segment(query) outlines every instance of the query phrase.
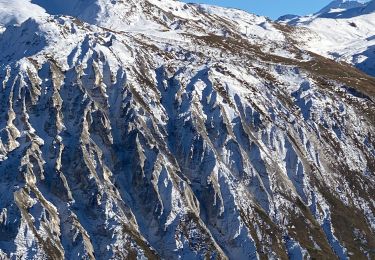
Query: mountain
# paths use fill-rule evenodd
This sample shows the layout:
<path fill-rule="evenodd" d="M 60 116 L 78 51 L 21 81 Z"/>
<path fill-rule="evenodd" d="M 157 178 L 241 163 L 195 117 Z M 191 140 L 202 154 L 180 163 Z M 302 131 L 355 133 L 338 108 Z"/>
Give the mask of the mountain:
<path fill-rule="evenodd" d="M 33 4 L 27 0 L 11 0 L 13 1 L 5 0 L 0 0 L 0 32 L 4 31 L 6 26 L 15 24 L 19 24 L 31 17 L 38 20 L 38 17 L 46 16 L 47 15 L 44 9 L 37 5 Z"/>
<path fill-rule="evenodd" d="M 319 17 L 327 18 L 344 19 L 351 18 L 362 15 L 370 14 L 374 12 L 375 10 L 375 1 L 373 1 L 365 3 L 359 3 L 355 1 L 351 2 L 344 2 L 341 4 L 336 7 L 338 8 L 332 8 L 328 11 L 319 13 Z"/>
<path fill-rule="evenodd" d="M 368 1 L 361 2 L 356 0 L 352 1 L 344 0 L 334 0 L 317 12 L 313 14 L 305 16 L 294 15 L 292 14 L 284 15 L 278 18 L 277 22 L 283 23 L 287 23 L 291 25 L 295 25 L 301 23 L 307 23 L 314 19 L 319 18 L 317 17 L 324 18 L 348 18 L 348 14 L 357 15 L 364 14 L 366 6 L 368 5 Z"/>
<path fill-rule="evenodd" d="M 330 14 L 337 13 L 341 13 L 350 9 L 363 8 L 365 5 L 366 4 L 361 2 L 355 1 L 336 0 L 334 1 L 333 1 L 325 7 L 316 13 L 316 15 L 322 15 L 324 16 Z"/>
<path fill-rule="evenodd" d="M 97 0 L 85 6 L 81 1 L 68 0 L 63 7 L 38 0 L 42 8 L 52 15 L 29 19 L 19 25 L 8 26 L 0 36 L 0 210 L 0 258 L 21 259 L 322 259 L 373 259 L 375 245 L 375 88 L 375 79 L 345 63 L 338 63 L 302 48 L 294 38 L 295 28 L 238 10 L 166 0 L 116 1 Z"/>
<path fill-rule="evenodd" d="M 293 36 L 301 47 L 332 59 L 345 62 L 353 65 L 370 75 L 375 76 L 375 29 L 375 0 L 366 3 L 335 1 L 317 13 L 310 16 L 289 18 L 287 17 L 282 17 L 277 21 L 283 24 L 288 24 L 296 28 Z"/>

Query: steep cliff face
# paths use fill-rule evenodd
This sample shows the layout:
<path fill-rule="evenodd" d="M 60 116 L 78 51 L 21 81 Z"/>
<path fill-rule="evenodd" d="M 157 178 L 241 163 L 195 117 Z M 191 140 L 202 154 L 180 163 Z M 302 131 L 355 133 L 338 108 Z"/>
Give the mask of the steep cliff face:
<path fill-rule="evenodd" d="M 289 27 L 273 23 L 264 18 L 235 10 L 169 1 L 150 1 L 132 2 L 113 1 L 107 4 L 97 1 L 95 6 L 100 12 L 82 10 L 82 18 L 57 16 L 25 21 L 21 26 L 9 27 L 0 37 L 0 176 L 0 255 L 5 258 L 18 259 L 266 259 L 338 258 L 369 259 L 374 258 L 375 238 L 375 136 L 375 80 L 350 66 L 337 63 L 299 48 L 291 38 Z M 114 15 L 120 9 L 128 10 L 129 15 Z"/>

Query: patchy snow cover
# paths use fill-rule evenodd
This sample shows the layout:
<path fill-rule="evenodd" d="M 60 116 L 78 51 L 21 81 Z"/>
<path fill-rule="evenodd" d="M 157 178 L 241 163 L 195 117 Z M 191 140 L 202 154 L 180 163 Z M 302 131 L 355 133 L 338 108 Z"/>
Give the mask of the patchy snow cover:
<path fill-rule="evenodd" d="M 0 193 L 0 258 L 23 259 L 160 259 L 271 259 L 330 258 L 373 258 L 375 223 L 375 189 L 374 90 L 374 80 L 348 66 L 332 62 L 295 45 L 290 28 L 238 10 L 170 1 L 99 1 L 83 8 L 82 1 L 71 0 L 60 6 L 39 0 L 47 12 L 61 14 L 36 20 L 30 19 L 18 26 L 8 27 L 0 37 L 0 190 L 5 191 Z"/>

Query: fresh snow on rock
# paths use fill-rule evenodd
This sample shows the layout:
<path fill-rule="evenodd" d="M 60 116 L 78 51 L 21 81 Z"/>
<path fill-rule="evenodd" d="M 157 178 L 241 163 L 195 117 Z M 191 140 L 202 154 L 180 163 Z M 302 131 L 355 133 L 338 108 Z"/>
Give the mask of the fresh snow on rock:
<path fill-rule="evenodd" d="M 94 0 L 89 6 L 78 0 L 70 0 L 61 5 L 53 1 L 36 0 L 51 16 L 27 20 L 18 26 L 8 26 L 0 36 L 0 176 L 0 259 L 298 259 L 373 259 L 375 244 L 375 98 L 375 79 L 346 64 L 338 63 L 311 52 L 295 40 L 295 29 L 239 10 L 167 0 L 115 1 Z"/>

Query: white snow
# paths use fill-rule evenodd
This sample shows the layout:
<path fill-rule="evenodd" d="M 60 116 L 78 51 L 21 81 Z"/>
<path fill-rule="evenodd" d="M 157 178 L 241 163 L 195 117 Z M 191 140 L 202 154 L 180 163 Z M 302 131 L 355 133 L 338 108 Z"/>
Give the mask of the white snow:
<path fill-rule="evenodd" d="M 97 248 L 97 244 L 103 244 L 109 252 L 128 243 L 121 232 L 123 224 L 134 223 L 134 231 L 144 234 L 147 241 L 161 251 L 173 251 L 173 258 L 184 254 L 196 259 L 198 254 L 190 249 L 189 242 L 202 238 L 205 231 L 210 232 L 205 241 L 217 241 L 233 259 L 246 259 L 250 256 L 258 257 L 255 239 L 242 214 L 248 214 L 261 244 L 266 248 L 270 239 L 253 209 L 254 205 L 261 208 L 284 234 L 288 234 L 287 225 L 296 225 L 288 215 L 300 212 L 293 200 L 283 196 L 284 192 L 294 198 L 300 197 L 306 205 L 315 206 L 314 216 L 325 231 L 330 244 L 345 255 L 345 248 L 335 235 L 335 226 L 330 217 L 331 209 L 310 178 L 312 174 L 345 204 L 355 191 L 328 163 L 340 161 L 352 171 L 365 171 L 364 149 L 354 148 L 359 135 L 373 132 L 373 126 L 359 117 L 353 105 L 336 93 L 340 88 L 327 91 L 297 66 L 263 60 L 254 51 L 254 58 L 248 55 L 252 50 L 246 46 L 238 52 L 201 42 L 195 43 L 199 36 L 219 36 L 220 43 L 232 43 L 228 31 L 243 42 L 250 43 L 275 56 L 294 58 L 288 46 L 294 45 L 276 25 L 267 19 L 238 10 L 204 5 L 189 5 L 174 1 L 147 0 L 153 6 L 149 13 L 141 9 L 146 0 L 111 1 L 97 0 L 95 4 L 82 8 L 79 0 L 69 0 L 65 5 L 57 0 L 34 0 L 45 7 L 49 13 L 73 14 L 82 9 L 77 16 L 89 23 L 81 23 L 71 17 L 59 16 L 27 21 L 20 26 L 10 27 L 0 38 L 0 61 L 6 65 L 10 59 L 9 76 L 4 78 L 3 90 L 15 89 L 14 96 L 5 92 L 0 115 L 10 121 L 0 123 L 1 128 L 22 130 L 22 137 L 14 135 L 14 143 L 23 148 L 27 145 L 26 136 L 33 135 L 32 146 L 43 150 L 43 157 L 37 158 L 41 168 L 47 172 L 56 158 L 56 168 L 69 184 L 74 176 L 69 173 L 69 154 L 74 151 L 76 136 L 81 145 L 77 150 L 85 159 L 70 157 L 79 166 L 87 167 L 88 181 L 87 194 L 82 194 L 80 188 L 74 186 L 68 195 L 75 198 L 65 206 L 78 211 L 85 200 L 93 197 L 92 203 L 104 217 L 85 218 L 77 217 L 76 238 L 88 234 Z M 310 17 L 301 18 L 311 30 L 297 36 L 306 42 L 307 49 L 329 56 L 336 50 L 349 56 L 354 47 L 359 51 L 365 50 L 365 42 L 371 42 L 372 16 L 364 23 L 363 18 L 372 14 L 366 14 L 354 21 L 358 29 L 347 23 L 353 20 Z M 28 255 L 36 240 L 22 222 L 16 242 L 18 253 Z M 17 153 L 22 154 L 23 149 L 3 148 L 10 140 L 0 137 L 0 160 L 14 160 L 14 167 L 18 166 Z M 299 259 L 308 254 L 302 242 L 289 239 L 288 253 Z M 343 152 L 342 158 L 336 159 L 330 143 L 319 140 L 322 131 L 339 142 L 338 146 Z M 66 130 L 62 139 L 60 129 L 54 138 L 45 131 L 50 122 L 60 123 Z M 370 223 L 374 223 L 373 213 L 367 204 L 359 199 L 355 206 L 364 211 Z M 211 223 L 189 221 L 188 212 L 207 217 Z M 27 89 L 35 102 L 30 113 L 24 104 Z M 97 226 L 112 235 L 111 239 L 97 237 Z M 131 146 L 129 133 L 137 131 L 136 151 Z M 52 85 L 61 69 L 61 86 Z M 42 91 L 28 83 L 36 77 Z M 39 179 L 32 174 L 28 183 L 39 184 Z M 179 233 L 179 224 L 184 222 L 187 233 Z M 320 170 L 319 175 L 309 170 L 308 163 Z M 54 110 L 56 119 L 48 113 L 34 113 L 38 111 Z M 356 59 L 362 63 L 369 58 L 362 54 Z M 50 151 L 50 147 L 60 151 L 58 158 Z M 68 215 L 57 204 L 62 219 Z M 28 166 L 29 157 L 23 157 L 23 166 Z M 325 123 L 327 130 L 314 131 Z M 7 223 L 18 215 L 8 214 Z M 61 236 L 69 243 L 69 237 L 65 233 Z M 84 254 L 73 246 L 76 255 Z M 260 73 L 269 73 L 270 80 Z M 123 154 L 116 149 L 127 148 Z M 15 74 L 23 76 L 17 82 Z M 47 193 L 49 186 L 45 187 L 41 192 Z M 37 173 L 37 166 L 29 168 Z M 53 63 L 59 68 L 54 73 Z M 371 37 L 364 42 L 363 35 Z"/>
<path fill-rule="evenodd" d="M 327 56 L 334 57 L 338 55 L 344 60 L 350 63 L 352 62 L 352 57 L 356 54 L 363 52 L 370 46 L 375 45 L 375 37 L 370 38 L 375 35 L 375 13 L 365 15 L 348 19 L 341 19 L 319 18 L 314 19 L 306 25 L 302 25 L 307 27 L 315 33 L 315 37 L 306 40 L 307 48 L 312 51 Z"/>
<path fill-rule="evenodd" d="M 30 18 L 38 19 L 39 18 L 47 15 L 44 9 L 37 5 L 31 3 L 30 0 L 0 0 L 0 32 L 2 26 L 13 24 L 19 24 L 26 20 Z"/>
<path fill-rule="evenodd" d="M 330 8 L 322 9 L 326 12 L 319 12 L 318 14 L 301 17 L 286 22 L 299 28 L 293 36 L 301 43 L 300 47 L 332 59 L 355 65 L 367 73 L 375 76 L 375 71 L 374 67 L 375 63 L 375 55 L 373 50 L 375 45 L 375 14 L 374 10 L 375 0 L 359 8 L 355 8 L 356 5 L 352 3 L 354 7 L 346 6 L 346 8 Z"/>

